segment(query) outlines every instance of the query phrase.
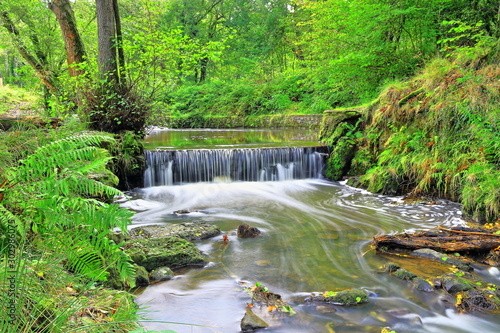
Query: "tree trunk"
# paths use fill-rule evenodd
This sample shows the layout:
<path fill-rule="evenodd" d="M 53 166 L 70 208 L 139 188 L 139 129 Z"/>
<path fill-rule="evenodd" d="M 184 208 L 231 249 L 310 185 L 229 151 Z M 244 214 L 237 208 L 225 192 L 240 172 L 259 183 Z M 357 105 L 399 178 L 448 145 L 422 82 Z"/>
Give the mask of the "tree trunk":
<path fill-rule="evenodd" d="M 116 34 L 116 24 L 114 0 L 96 0 L 96 8 L 98 28 L 98 61 L 100 78 L 107 82 L 115 85 L 119 82 L 118 75 L 116 41 L 115 42 Z"/>
<path fill-rule="evenodd" d="M 125 83 L 124 82 L 126 78 L 125 65 L 125 57 L 123 47 L 123 39 L 121 27 L 121 21 L 118 8 L 118 4 L 117 0 L 113 0 L 114 17 L 115 21 L 116 33 L 116 42 L 118 62 L 118 71 L 119 69 L 118 77 L 121 83 Z"/>
<path fill-rule="evenodd" d="M 73 77 L 84 74 L 85 70 L 77 65 L 83 63 L 85 60 L 85 55 L 84 44 L 78 31 L 75 17 L 69 0 L 54 0 L 49 3 L 49 7 L 56 17 L 58 21 L 64 38 L 67 62 L 69 67 L 69 74 Z"/>

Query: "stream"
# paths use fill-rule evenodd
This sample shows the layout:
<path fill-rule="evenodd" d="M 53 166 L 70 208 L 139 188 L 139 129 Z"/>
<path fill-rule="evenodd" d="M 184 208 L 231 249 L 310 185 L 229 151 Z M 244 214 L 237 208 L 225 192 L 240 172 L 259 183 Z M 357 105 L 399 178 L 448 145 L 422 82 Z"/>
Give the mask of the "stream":
<path fill-rule="evenodd" d="M 230 240 L 224 245 L 221 236 L 195 243 L 210 263 L 202 268 L 177 270 L 175 279 L 149 286 L 135 298 L 141 307 L 142 325 L 151 330 L 172 330 L 176 332 L 239 332 L 241 319 L 252 300 L 244 287 L 260 283 L 287 301 L 297 313 L 293 316 L 276 312 L 269 314 L 257 305 L 252 309 L 272 325 L 262 332 L 380 332 L 384 326 L 398 332 L 500 332 L 500 316 L 484 314 L 469 315 L 453 312 L 444 298 L 413 290 L 410 284 L 380 271 L 380 267 L 390 261 L 397 262 L 425 278 L 450 272 L 449 268 L 430 264 L 422 259 L 410 259 L 377 254 L 369 248 L 373 235 L 426 230 L 440 225 L 449 227 L 463 224 L 459 205 L 442 201 L 432 204 L 404 204 L 400 197 L 381 196 L 347 186 L 342 182 L 333 182 L 309 175 L 304 179 L 286 178 L 273 181 L 242 181 L 224 176 L 210 181 L 149 186 L 129 193 L 131 198 L 124 206 L 136 212 L 132 227 L 148 224 L 171 224 L 195 221 L 201 221 L 217 225 Z M 170 149 L 181 141 L 190 142 L 190 136 L 199 137 L 195 148 L 215 149 L 240 148 L 249 145 L 254 149 L 279 146 L 279 141 L 308 146 L 319 144 L 299 130 L 295 136 L 289 129 L 284 133 L 260 131 L 157 131 L 144 139 L 155 146 Z M 369 292 L 369 303 L 352 307 L 330 306 L 303 302 L 314 292 L 337 291 L 358 287 Z M 242 222 L 258 228 L 263 232 L 259 237 L 248 239 L 237 238 L 236 229 Z M 500 272 L 484 267 L 475 267 L 475 274 L 492 283 L 500 284 Z M 256 134 L 258 138 L 245 141 L 240 136 Z M 203 145 L 204 135 L 210 143 Z M 184 214 L 176 214 L 180 210 L 191 212 Z M 164 142 L 158 136 L 168 137 Z"/>

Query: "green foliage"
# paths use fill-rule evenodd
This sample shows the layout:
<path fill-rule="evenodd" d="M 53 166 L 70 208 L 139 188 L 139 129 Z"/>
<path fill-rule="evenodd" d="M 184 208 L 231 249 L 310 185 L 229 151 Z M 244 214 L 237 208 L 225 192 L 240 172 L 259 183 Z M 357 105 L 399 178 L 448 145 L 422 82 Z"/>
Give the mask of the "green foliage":
<path fill-rule="evenodd" d="M 66 332 L 71 331 L 94 332 L 127 332 L 135 327 L 135 314 L 136 308 L 131 294 L 121 291 L 97 288 L 94 282 L 89 282 L 65 271 L 61 265 L 64 255 L 49 252 L 27 253 L 31 252 L 29 248 L 18 244 L 18 254 L 16 270 L 8 269 L 8 261 L 3 259 L 0 263 L 0 291 L 3 296 L 0 300 L 0 330 L 5 333 L 24 332 Z"/>
<path fill-rule="evenodd" d="M 5 85 L 0 87 L 0 114 L 5 113 L 12 113 L 12 111 L 23 113 L 33 110 L 37 108 L 39 102 L 39 98 L 34 94 L 24 89 L 9 85 Z"/>
<path fill-rule="evenodd" d="M 500 215 L 500 194 L 499 143 L 500 129 L 498 104 L 499 98 L 496 89 L 500 88 L 496 78 L 500 70 L 496 64 L 477 69 L 471 68 L 466 64 L 460 66 L 438 60 L 447 70 L 436 71 L 436 65 L 432 64 L 417 78 L 405 84 L 388 88 L 367 115 L 368 120 L 365 132 L 366 141 L 360 148 L 370 151 L 372 156 L 377 156 L 377 165 L 368 171 L 362 180 L 370 191 L 394 194 L 427 195 L 444 197 L 463 203 L 466 215 L 482 223 L 495 221 Z"/>
<path fill-rule="evenodd" d="M 3 191 L 3 199 L 0 203 L 0 208 L 3 212 L 1 226 L 4 230 L 10 226 L 15 226 L 17 237 L 25 241 L 31 241 L 56 249 L 67 255 L 69 264 L 75 272 L 96 279 L 105 280 L 105 270 L 111 267 L 116 267 L 123 281 L 130 280 L 135 273 L 128 257 L 103 236 L 106 232 L 115 227 L 125 230 L 130 221 L 131 214 L 115 206 L 100 201 L 122 193 L 118 190 L 95 179 L 110 172 L 105 169 L 109 159 L 106 151 L 96 146 L 113 140 L 110 136 L 97 133 L 81 133 L 42 146 L 15 166 L 6 169 L 4 176 Z"/>

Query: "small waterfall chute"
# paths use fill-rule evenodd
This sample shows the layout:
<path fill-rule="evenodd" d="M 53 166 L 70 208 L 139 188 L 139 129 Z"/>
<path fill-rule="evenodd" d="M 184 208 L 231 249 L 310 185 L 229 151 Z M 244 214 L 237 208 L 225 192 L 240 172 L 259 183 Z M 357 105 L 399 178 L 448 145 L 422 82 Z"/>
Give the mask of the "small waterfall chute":
<path fill-rule="evenodd" d="M 320 178 L 324 163 L 324 157 L 328 152 L 328 148 L 324 146 L 310 147 L 257 148 L 178 150 L 148 150 L 145 154 L 147 166 L 144 176 L 144 187 L 202 182 L 216 182 L 222 179 L 236 181 L 280 181 L 298 179 Z"/>

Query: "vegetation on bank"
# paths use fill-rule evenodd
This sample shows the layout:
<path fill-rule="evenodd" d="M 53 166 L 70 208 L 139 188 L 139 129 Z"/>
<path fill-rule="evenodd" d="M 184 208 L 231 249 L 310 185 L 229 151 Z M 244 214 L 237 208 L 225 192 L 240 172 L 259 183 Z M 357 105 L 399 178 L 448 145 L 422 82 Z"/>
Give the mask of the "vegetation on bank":
<path fill-rule="evenodd" d="M 487 55 L 482 53 L 467 57 L 462 50 L 447 58 L 438 58 L 427 65 L 424 70 L 413 79 L 388 86 L 380 96 L 369 107 L 362 108 L 357 121 L 348 121 L 347 117 L 325 134 L 325 141 L 333 140 L 343 158 L 335 157 L 329 161 L 328 171 L 331 178 L 338 179 L 345 175 L 351 176 L 362 175 L 357 185 L 365 187 L 371 192 L 391 194 L 404 194 L 415 197 L 428 196 L 445 198 L 462 203 L 466 216 L 479 223 L 496 223 L 500 216 L 500 81 L 500 67 L 498 63 L 485 61 Z M 339 128 L 347 128 L 342 133 Z"/>
<path fill-rule="evenodd" d="M 0 171 L 2 178 L 0 188 L 0 249 L 2 256 L 0 272 L 0 331 L 5 332 L 54 332 L 79 331 L 92 332 L 127 331 L 136 326 L 136 308 L 131 294 L 115 290 L 111 291 L 104 288 L 110 276 L 118 277 L 123 287 L 134 287 L 135 270 L 129 257 L 113 242 L 106 237 L 112 228 L 119 227 L 124 231 L 130 222 L 131 213 L 107 202 L 114 196 L 122 193 L 114 188 L 118 179 L 106 168 L 110 159 L 108 151 L 102 147 L 115 144 L 112 136 L 102 133 L 81 131 L 81 123 L 69 123 L 56 130 L 25 128 L 21 125 L 6 132 L 0 132 L 1 139 Z"/>

